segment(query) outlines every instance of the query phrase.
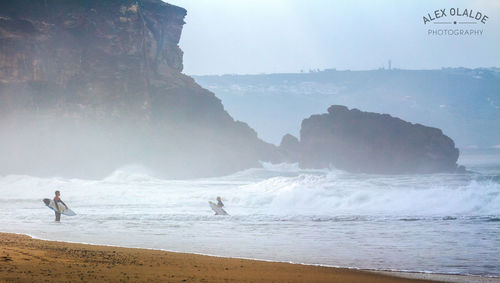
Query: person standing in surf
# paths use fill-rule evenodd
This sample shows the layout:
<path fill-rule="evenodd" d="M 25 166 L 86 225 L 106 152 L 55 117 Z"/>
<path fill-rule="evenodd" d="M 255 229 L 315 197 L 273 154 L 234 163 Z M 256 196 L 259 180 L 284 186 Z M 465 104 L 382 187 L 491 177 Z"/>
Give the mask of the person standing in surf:
<path fill-rule="evenodd" d="M 61 209 L 59 208 L 60 206 L 59 202 L 60 203 L 65 206 L 67 210 L 68 209 L 67 205 L 60 199 L 60 191 L 58 190 L 55 191 L 55 196 L 53 199 L 56 207 L 58 211 L 55 211 L 55 221 L 59 222 L 60 220 L 61 215 L 60 211 Z"/>

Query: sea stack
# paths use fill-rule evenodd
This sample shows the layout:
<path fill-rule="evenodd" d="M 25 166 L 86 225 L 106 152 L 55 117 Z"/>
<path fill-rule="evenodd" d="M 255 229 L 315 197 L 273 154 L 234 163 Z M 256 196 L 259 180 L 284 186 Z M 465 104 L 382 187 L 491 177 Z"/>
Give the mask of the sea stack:
<path fill-rule="evenodd" d="M 332 167 L 352 172 L 383 174 L 402 174 L 451 172 L 464 171 L 463 167 L 456 166 L 459 153 L 452 139 L 442 133 L 440 129 L 410 123 L 386 114 L 363 112 L 357 109 L 349 110 L 346 106 L 334 105 L 329 108 L 327 114 L 315 115 L 303 120 L 300 135 L 298 161 L 301 168 L 325 168 Z"/>

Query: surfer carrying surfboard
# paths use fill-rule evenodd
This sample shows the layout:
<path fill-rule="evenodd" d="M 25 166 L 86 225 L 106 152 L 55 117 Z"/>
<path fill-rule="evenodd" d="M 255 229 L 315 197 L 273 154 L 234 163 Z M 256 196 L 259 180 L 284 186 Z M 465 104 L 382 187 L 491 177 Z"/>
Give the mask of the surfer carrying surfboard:
<path fill-rule="evenodd" d="M 217 201 L 217 203 L 215 203 L 211 201 L 209 201 L 209 204 L 211 208 L 215 213 L 215 215 L 228 215 L 228 213 L 222 208 L 224 205 L 222 202 L 221 197 L 218 196 L 216 199 Z"/>
<path fill-rule="evenodd" d="M 67 205 L 60 199 L 60 192 L 61 191 L 57 190 L 55 192 L 55 197 L 53 198 L 55 205 L 56 206 L 58 211 L 55 211 L 55 221 L 60 221 L 61 213 L 61 209 L 59 208 L 60 204 L 65 205 L 63 206 L 67 208 L 65 209 L 68 209 Z"/>

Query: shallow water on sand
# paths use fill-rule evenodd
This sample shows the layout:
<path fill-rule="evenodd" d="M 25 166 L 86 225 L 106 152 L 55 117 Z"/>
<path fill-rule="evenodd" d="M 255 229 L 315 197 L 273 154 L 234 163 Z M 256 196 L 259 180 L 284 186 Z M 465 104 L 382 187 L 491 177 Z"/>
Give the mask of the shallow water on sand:
<path fill-rule="evenodd" d="M 225 256 L 370 269 L 413 271 L 500 276 L 500 158 L 497 152 L 480 153 L 463 154 L 460 162 L 477 173 L 460 175 L 450 174 L 410 175 L 396 176 L 353 174 L 332 170 L 299 170 L 296 165 L 285 164 L 277 166 L 265 165 L 263 169 L 250 169 L 226 177 L 179 181 L 157 179 L 151 176 L 144 167 L 130 166 L 122 168 L 103 180 L 88 180 L 57 178 L 42 178 L 14 175 L 0 177 L 0 200 L 3 216 L 0 220 L 0 231 L 22 233 L 45 239 L 159 249 Z M 41 200 L 52 195 L 57 188 L 62 192 L 61 198 L 79 215 L 72 217 L 62 217 L 61 223 L 55 223 L 53 213 L 45 207 Z M 208 200 L 213 200 L 220 195 L 230 216 L 214 216 L 208 205 Z"/>

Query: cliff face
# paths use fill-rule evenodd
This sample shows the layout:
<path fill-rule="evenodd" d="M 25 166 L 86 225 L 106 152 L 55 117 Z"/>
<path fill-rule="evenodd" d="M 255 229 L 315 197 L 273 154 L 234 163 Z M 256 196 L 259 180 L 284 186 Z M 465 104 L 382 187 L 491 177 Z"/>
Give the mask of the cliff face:
<path fill-rule="evenodd" d="M 443 134 L 441 130 L 417 124 L 412 124 L 386 114 L 364 112 L 342 106 L 334 105 L 329 108 L 327 114 L 314 115 L 302 122 L 298 159 L 301 168 L 327 168 L 331 166 L 353 172 L 388 174 L 449 172 L 463 171 L 464 167 L 457 167 L 459 152 L 452 139 Z"/>
<path fill-rule="evenodd" d="M 182 52 L 178 46 L 186 10 L 157 0 L 70 0 L 8 0 L 0 2 L 0 152 L 3 157 L 0 163 L 0 174 L 19 173 L 46 175 L 64 175 L 80 177 L 102 177 L 124 164 L 143 164 L 162 176 L 178 178 L 220 175 L 259 165 L 257 161 L 275 153 L 274 147 L 258 139 L 256 133 L 245 124 L 232 119 L 215 96 L 195 83 L 191 78 L 182 74 Z"/>
<path fill-rule="evenodd" d="M 86 109 L 86 111 L 96 111 L 96 115 L 107 116 L 121 104 L 134 102 L 133 109 L 140 105 L 147 110 L 151 107 L 151 96 L 148 89 L 156 80 L 165 85 L 174 86 L 174 83 L 192 84 L 189 79 L 179 74 L 182 69 L 182 52 L 178 46 L 186 10 L 158 1 L 82 1 L 63 1 L 54 0 L 44 1 L 29 0 L 7 1 L 0 3 L 0 82 L 2 82 L 2 107 L 11 107 L 39 108 L 43 102 L 54 104 L 48 107 L 52 110 L 68 111 L 68 104 L 81 104 L 87 107 L 92 104 L 111 109 Z M 32 96 L 40 96 L 40 102 Z M 58 91 L 65 92 L 65 96 L 56 92 Z M 54 100 L 49 102 L 48 95 Z"/>

